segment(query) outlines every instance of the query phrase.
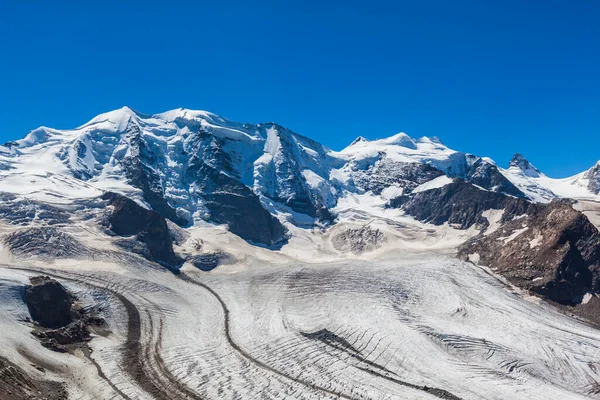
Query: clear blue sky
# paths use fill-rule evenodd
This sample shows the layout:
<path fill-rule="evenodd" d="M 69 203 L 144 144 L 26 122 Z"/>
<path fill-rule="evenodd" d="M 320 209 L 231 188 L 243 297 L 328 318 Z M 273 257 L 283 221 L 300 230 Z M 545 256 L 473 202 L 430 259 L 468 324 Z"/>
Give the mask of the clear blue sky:
<path fill-rule="evenodd" d="M 34 1 L 4 0 L 0 2 L 0 140 L 17 139 L 39 125 L 71 129 L 100 113 L 126 105 L 143 112 L 153 113 L 179 107 L 208 110 L 237 121 L 257 122 L 274 121 L 339 150 L 360 135 L 370 138 L 385 137 L 403 130 L 412 136 L 439 136 L 449 147 L 493 158 L 505 166 L 514 152 L 520 152 L 550 176 L 566 176 L 591 167 L 600 157 L 600 2 L 594 0 L 414 1 L 192 1 Z"/>

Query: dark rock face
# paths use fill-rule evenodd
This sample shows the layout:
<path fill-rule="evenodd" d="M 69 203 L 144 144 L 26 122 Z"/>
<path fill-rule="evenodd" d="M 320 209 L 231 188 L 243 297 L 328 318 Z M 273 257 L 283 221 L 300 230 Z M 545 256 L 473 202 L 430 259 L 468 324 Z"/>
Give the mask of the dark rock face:
<path fill-rule="evenodd" d="M 161 179 L 154 171 L 158 170 L 168 171 L 168 166 L 159 164 L 160 158 L 155 155 L 151 147 L 142 137 L 140 127 L 135 124 L 129 124 L 127 128 L 127 134 L 130 138 L 131 152 L 130 156 L 123 159 L 121 163 L 128 179 L 132 185 L 142 190 L 144 199 L 155 211 L 181 226 L 191 223 L 186 218 L 179 216 L 173 208 L 168 203 L 164 196 L 164 192 Z"/>
<path fill-rule="evenodd" d="M 504 209 L 503 222 L 516 216 L 524 214 L 538 206 L 523 199 L 513 197 L 500 193 L 481 189 L 458 178 L 452 183 L 441 187 L 390 200 L 389 206 L 396 208 L 401 208 L 409 215 L 413 216 L 418 220 L 438 225 L 442 225 L 447 222 L 461 229 L 466 229 L 474 225 L 478 225 L 484 228 L 488 226 L 488 220 L 483 216 L 482 212 L 493 209 Z"/>
<path fill-rule="evenodd" d="M 587 292 L 600 292 L 600 233 L 583 214 L 575 210 L 566 201 L 554 201 L 547 205 L 540 205 L 531 209 L 527 216 L 509 221 L 496 231 L 486 236 L 480 235 L 466 242 L 459 248 L 459 257 L 466 259 L 471 255 L 477 254 L 479 264 L 489 266 L 518 286 L 532 291 L 553 301 L 564 304 L 575 304 Z"/>
<path fill-rule="evenodd" d="M 248 189 L 240 193 L 213 193 L 206 196 L 207 200 L 206 206 L 210 211 L 212 218 L 215 222 L 228 225 L 230 231 L 246 240 L 271 246 L 284 241 L 286 231 L 279 221 L 263 208 L 258 198 Z"/>
<path fill-rule="evenodd" d="M 534 177 L 539 177 L 542 173 L 528 161 L 525 157 L 518 153 L 516 153 L 511 160 L 509 164 L 510 167 L 515 167 L 521 170 L 521 171 L 525 176 Z"/>
<path fill-rule="evenodd" d="M 31 333 L 38 338 L 43 346 L 58 352 L 67 352 L 70 345 L 77 345 L 92 340 L 88 329 L 89 325 L 104 325 L 104 319 L 92 316 L 86 311 L 80 308 L 75 302 L 76 298 L 57 281 L 46 276 L 37 276 L 30 279 L 31 285 L 25 287 L 25 301 L 29 309 L 31 317 L 40 327 Z"/>
<path fill-rule="evenodd" d="M 22 369 L 5 358 L 0 356 L 0 400 L 66 400 L 69 398 L 68 393 L 65 389 L 62 384 L 56 382 L 39 380 L 35 379 L 30 376 Z"/>
<path fill-rule="evenodd" d="M 408 192 L 421 184 L 440 176 L 444 174 L 441 171 L 427 164 L 400 162 L 390 160 L 382 154 L 377 162 L 365 170 L 356 169 L 352 174 L 355 186 L 365 191 L 371 191 L 375 194 L 380 194 L 384 189 L 393 185 L 404 188 Z"/>
<path fill-rule="evenodd" d="M 246 186 L 222 172 L 198 160 L 198 163 L 193 165 L 194 169 L 187 172 L 203 178 L 199 183 L 206 207 L 209 211 L 213 221 L 222 224 L 227 224 L 230 231 L 248 241 L 272 246 L 284 242 L 286 231 L 282 224 L 263 207 L 258 196 Z"/>
<path fill-rule="evenodd" d="M 32 285 L 25 288 L 25 300 L 30 312 L 31 318 L 42 326 L 49 328 L 60 328 L 72 322 L 71 309 L 73 298 L 67 290 L 58 282 L 48 277 L 33 277 L 31 280 Z"/>
<path fill-rule="evenodd" d="M 101 197 L 105 200 L 113 207 L 112 211 L 107 217 L 107 221 L 111 230 L 118 235 L 123 236 L 127 236 L 136 235 L 137 240 L 147 245 L 149 257 L 152 261 L 156 261 L 172 267 L 180 264 L 183 260 L 174 253 L 172 243 L 172 238 L 166 220 L 158 213 L 152 210 L 146 209 L 127 197 L 111 192 L 107 192 Z"/>
<path fill-rule="evenodd" d="M 319 159 L 324 160 L 329 158 L 328 150 L 318 143 L 306 137 L 297 134 L 277 124 L 267 124 L 266 126 L 274 130 L 278 136 L 281 146 L 278 151 L 278 155 L 273 162 L 273 181 L 276 185 L 273 193 L 263 193 L 275 201 L 285 204 L 298 213 L 303 213 L 315 218 L 322 223 L 332 223 L 335 217 L 321 198 L 311 190 L 303 176 L 302 171 L 303 167 L 299 165 L 297 160 L 306 159 L 304 147 L 312 149 L 317 153 Z"/>
<path fill-rule="evenodd" d="M 472 164 L 467 172 L 465 179 L 468 182 L 492 191 L 506 194 L 523 198 L 526 196 L 520 190 L 505 177 L 500 172 L 496 166 L 478 157 L 477 160 Z"/>
<path fill-rule="evenodd" d="M 588 189 L 595 193 L 600 193 L 600 162 L 593 167 L 585 173 L 584 177 L 589 181 L 588 185 Z"/>
<path fill-rule="evenodd" d="M 203 271 L 210 271 L 221 265 L 232 264 L 237 260 L 232 255 L 221 251 L 216 252 L 207 253 L 194 256 L 190 258 L 191 263 L 197 268 Z"/>

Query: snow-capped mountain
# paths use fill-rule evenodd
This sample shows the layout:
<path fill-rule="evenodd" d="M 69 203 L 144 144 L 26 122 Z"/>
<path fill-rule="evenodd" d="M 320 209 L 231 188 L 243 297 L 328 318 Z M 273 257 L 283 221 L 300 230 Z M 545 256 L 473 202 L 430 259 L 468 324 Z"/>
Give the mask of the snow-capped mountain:
<path fill-rule="evenodd" d="M 556 197 L 598 199 L 600 164 L 569 179 L 550 179 L 519 154 L 504 169 L 488 158 L 452 150 L 436 138 L 413 138 L 403 133 L 375 141 L 359 138 L 338 152 L 276 124 L 240 124 L 207 112 L 178 109 L 150 116 L 125 108 L 100 115 L 72 131 L 40 127 L 19 140 L 0 146 L 0 310 L 2 320 L 0 370 L 0 398 L 58 398 L 212 399 L 225 398 L 465 399 L 600 399 L 598 357 L 600 345 L 600 202 L 561 200 Z M 562 314 L 561 310 L 585 319 L 586 323 Z"/>
<path fill-rule="evenodd" d="M 555 198 L 565 198 L 599 200 L 600 196 L 600 162 L 590 169 L 574 176 L 560 179 L 551 178 L 542 173 L 520 154 L 515 154 L 509 165 L 509 169 L 500 169 L 501 173 L 524 193 L 530 199 L 537 202 L 547 202 Z"/>
<path fill-rule="evenodd" d="M 140 201 L 179 225 L 186 226 L 205 220 L 227 224 L 232 231 L 249 240 L 270 244 L 280 241 L 285 234 L 281 221 L 300 225 L 331 222 L 336 218 L 332 212 L 339 199 L 350 194 L 357 195 L 369 194 L 387 199 L 409 194 L 419 187 L 442 176 L 461 179 L 483 189 L 540 202 L 546 202 L 556 197 L 597 198 L 600 191 L 600 163 L 588 171 L 567 179 L 553 179 L 546 176 L 520 155 L 516 154 L 507 169 L 499 168 L 493 160 L 450 149 L 437 138 L 414 139 L 403 133 L 382 139 L 370 141 L 361 137 L 341 151 L 337 152 L 274 123 L 252 124 L 234 122 L 209 112 L 178 109 L 150 116 L 125 107 L 98 116 L 76 129 L 63 130 L 41 127 L 32 131 L 22 139 L 0 147 L 0 190 L 52 202 L 96 196 L 107 190 L 121 192 Z"/>

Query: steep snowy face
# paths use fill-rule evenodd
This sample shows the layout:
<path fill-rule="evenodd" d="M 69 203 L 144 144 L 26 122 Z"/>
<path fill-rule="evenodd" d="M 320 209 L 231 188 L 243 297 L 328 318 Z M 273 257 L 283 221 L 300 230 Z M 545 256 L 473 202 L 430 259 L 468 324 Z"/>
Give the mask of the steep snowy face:
<path fill-rule="evenodd" d="M 559 179 L 551 178 L 542 173 L 520 154 L 515 154 L 509 165 L 509 169 L 500 169 L 501 173 L 509 180 L 530 199 L 539 202 L 547 202 L 556 198 L 567 198 L 600 200 L 598 196 L 600 192 L 600 162 L 589 170 L 571 177 Z"/>
<path fill-rule="evenodd" d="M 43 127 L 39 128 L 0 152 L 0 165 L 6 165 L 2 187 L 7 191 L 13 191 L 9 184 L 23 174 L 53 176 L 62 181 L 75 178 L 71 184 L 76 197 L 96 196 L 104 190 L 117 190 L 139 198 L 153 209 L 180 225 L 186 225 L 202 219 L 240 225 L 241 215 L 249 215 L 273 232 L 281 233 L 281 229 L 272 227 L 271 213 L 264 208 L 267 204 L 273 213 L 280 207 L 323 220 L 333 219 L 327 210 L 335 204 L 336 190 L 329 184 L 329 171 L 338 161 L 326 147 L 275 124 L 243 124 L 230 121 L 208 112 L 179 109 L 155 115 L 145 115 L 125 107 L 99 116 L 74 130 L 62 131 Z M 45 182 L 42 190 L 46 191 L 56 182 Z"/>
<path fill-rule="evenodd" d="M 520 155 L 515 155 L 508 169 L 499 168 L 493 160 L 449 149 L 437 138 L 413 138 L 404 133 L 377 140 L 358 138 L 342 151 L 335 152 L 314 141 L 274 123 L 252 124 L 231 121 L 209 112 L 181 109 L 150 115 L 123 108 L 99 115 L 75 130 L 59 130 L 43 127 L 33 130 L 23 139 L 0 146 L 0 191 L 19 194 L 32 199 L 51 202 L 67 202 L 72 198 L 98 197 L 105 191 L 124 193 L 183 227 L 204 220 L 227 224 L 232 231 L 249 240 L 272 244 L 283 238 L 285 233 L 280 221 L 301 225 L 333 221 L 335 217 L 330 210 L 335 209 L 340 198 L 365 195 L 378 197 L 384 203 L 399 196 L 406 196 L 458 178 L 486 190 L 546 203 L 555 197 L 600 198 L 600 164 L 581 174 L 562 180 L 548 178 Z M 257 232 L 252 231 L 252 226 L 260 226 Z"/>
<path fill-rule="evenodd" d="M 406 194 L 424 183 L 443 175 L 453 178 L 460 178 L 489 190 L 524 197 L 523 193 L 504 176 L 500 172 L 492 160 L 475 156 L 450 149 L 437 138 L 426 138 L 414 139 L 403 133 L 388 138 L 371 141 L 360 138 L 338 154 L 347 161 L 340 169 L 333 171 L 332 175 L 340 181 L 348 191 L 355 190 L 379 194 L 388 188 L 396 187 Z"/>
<path fill-rule="evenodd" d="M 501 173 L 495 163 L 490 159 L 467 155 L 468 169 L 465 178 L 466 181 L 483 188 L 496 192 L 507 194 L 518 197 L 526 197 L 524 193 L 520 190 Z"/>
<path fill-rule="evenodd" d="M 409 164 L 414 163 L 427 164 L 450 176 L 458 176 L 466 174 L 466 161 L 463 153 L 457 152 L 448 148 L 438 140 L 425 137 L 415 140 L 404 133 L 400 133 L 387 138 L 369 141 L 362 138 L 358 139 L 338 154 L 346 160 L 348 164 L 352 164 L 352 168 L 365 169 L 385 157 L 390 162 Z"/>
<path fill-rule="evenodd" d="M 331 220 L 328 209 L 334 206 L 336 202 L 337 191 L 329 182 L 330 166 L 340 162 L 331 155 L 331 151 L 315 141 L 296 134 L 291 131 L 276 124 L 260 125 L 266 134 L 266 138 L 262 153 L 253 163 L 253 187 L 255 192 L 272 200 L 287 206 L 296 212 L 327 220 Z"/>
<path fill-rule="evenodd" d="M 519 171 L 525 176 L 534 178 L 539 177 L 543 174 L 536 168 L 524 157 L 520 154 L 516 153 L 511 160 L 509 164 L 509 168 L 512 168 Z"/>
<path fill-rule="evenodd" d="M 463 154 L 449 149 L 440 142 L 431 140 L 427 138 L 414 139 L 402 132 L 391 137 L 372 141 L 367 140 L 361 137 L 357 139 L 349 146 L 336 155 L 345 161 L 340 167 L 332 170 L 331 174 L 337 183 L 347 191 L 360 193 L 369 192 L 378 195 L 393 188 L 402 192 L 409 192 L 418 186 L 439 176 L 445 174 L 453 176 L 458 175 L 463 176 L 467 171 L 466 160 Z"/>
<path fill-rule="evenodd" d="M 590 169 L 583 174 L 583 178 L 587 181 L 587 187 L 592 193 L 596 194 L 600 194 L 600 160 L 595 166 Z"/>

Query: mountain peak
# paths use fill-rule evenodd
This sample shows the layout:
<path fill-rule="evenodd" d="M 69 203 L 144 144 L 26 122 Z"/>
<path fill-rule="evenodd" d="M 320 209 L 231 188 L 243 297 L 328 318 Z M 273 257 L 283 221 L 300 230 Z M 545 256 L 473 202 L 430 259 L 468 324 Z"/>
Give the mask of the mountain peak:
<path fill-rule="evenodd" d="M 516 153 L 511 160 L 509 164 L 509 168 L 515 168 L 520 170 L 525 176 L 532 177 L 539 177 L 541 174 L 541 172 L 527 160 L 524 156 L 519 153 Z"/>
<path fill-rule="evenodd" d="M 356 138 L 350 145 L 351 146 L 362 142 L 367 143 L 370 141 L 362 136 L 360 136 Z"/>
<path fill-rule="evenodd" d="M 584 173 L 584 178 L 588 179 L 588 189 L 596 194 L 600 194 L 600 160 L 595 165 Z"/>
<path fill-rule="evenodd" d="M 405 133 L 401 132 L 397 134 L 385 139 L 381 139 L 380 141 L 385 144 L 392 145 L 396 145 L 412 149 L 416 148 L 415 140 Z"/>
<path fill-rule="evenodd" d="M 127 125 L 131 119 L 136 119 L 144 116 L 144 115 L 126 106 L 121 107 L 121 108 L 100 114 L 95 117 L 86 123 L 76 128 L 79 129 L 94 125 L 103 124 L 113 125 L 113 130 L 122 131 L 126 129 Z"/>

